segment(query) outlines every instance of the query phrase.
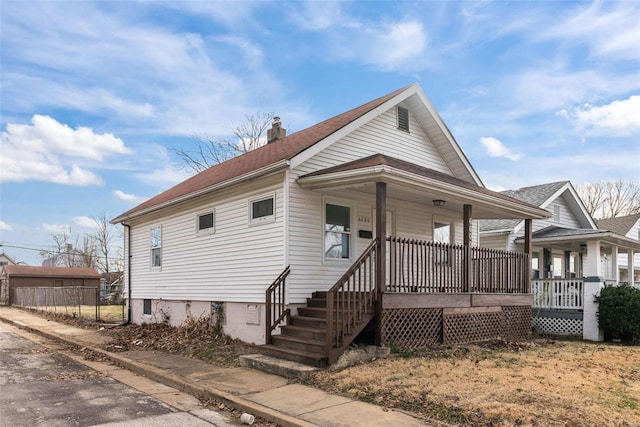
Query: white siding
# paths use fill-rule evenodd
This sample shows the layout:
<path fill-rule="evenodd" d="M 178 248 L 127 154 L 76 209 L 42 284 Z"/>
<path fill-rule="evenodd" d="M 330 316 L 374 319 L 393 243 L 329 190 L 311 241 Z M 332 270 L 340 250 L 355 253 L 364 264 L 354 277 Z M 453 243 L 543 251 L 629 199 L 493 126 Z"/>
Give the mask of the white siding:
<path fill-rule="evenodd" d="M 396 126 L 396 111 L 393 107 L 385 113 L 343 138 L 294 169 L 290 174 L 289 260 L 291 271 L 289 282 L 289 303 L 302 303 L 313 291 L 329 289 L 350 266 L 371 241 L 357 237 L 359 229 L 373 230 L 373 210 L 375 206 L 375 195 L 349 190 L 334 192 L 321 192 L 301 189 L 295 180 L 301 175 L 379 153 L 450 174 L 451 172 L 431 142 L 410 113 L 410 133 L 398 130 Z M 396 235 L 431 240 L 434 212 L 437 218 L 454 222 L 455 242 L 462 244 L 462 213 L 426 205 L 396 200 L 388 198 L 387 209 L 392 212 Z M 326 198 L 344 201 L 352 206 L 353 248 L 350 261 L 325 261 L 323 254 L 323 203 Z M 360 217 L 369 217 L 370 223 L 358 223 Z"/>
<path fill-rule="evenodd" d="M 438 152 L 410 113 L 410 133 L 398 130 L 396 126 L 396 111 L 394 107 L 385 113 L 361 127 L 303 163 L 294 172 L 299 176 L 309 172 L 322 169 L 369 156 L 378 153 L 426 167 L 451 175 L 451 172 Z"/>
<path fill-rule="evenodd" d="M 265 290 L 284 268 L 283 210 L 283 175 L 279 174 L 213 194 L 205 195 L 135 221 L 132 225 L 132 298 L 159 298 L 173 300 L 263 302 Z M 275 193 L 275 221 L 249 225 L 249 199 Z M 150 227 L 162 226 L 162 267 L 158 269 L 151 268 L 149 239 Z M 196 234 L 196 222 L 197 214 L 212 207 L 215 211 L 215 233 Z"/>
<path fill-rule="evenodd" d="M 494 234 L 481 234 L 480 242 L 480 246 L 487 248 L 501 250 L 511 250 L 513 249 L 508 249 L 510 245 L 508 245 L 510 234 L 500 233 L 496 233 Z"/>
<path fill-rule="evenodd" d="M 291 188 L 290 211 L 289 258 L 291 269 L 289 281 L 289 303 L 302 303 L 313 291 L 329 289 L 351 265 L 370 243 L 371 239 L 362 239 L 358 237 L 358 230 L 373 230 L 375 202 L 375 196 L 357 191 L 345 190 L 338 192 L 320 192 L 302 189 L 293 182 Z M 391 212 L 393 217 L 393 230 L 389 230 L 388 234 L 431 240 L 434 215 L 440 219 L 447 219 L 454 222 L 456 244 L 462 242 L 462 220 L 461 213 L 449 211 L 441 208 L 436 209 L 431 206 L 392 199 L 387 199 L 387 210 Z M 323 254 L 323 202 L 327 200 L 336 202 L 343 201 L 352 207 L 352 246 L 351 261 L 325 261 Z"/>

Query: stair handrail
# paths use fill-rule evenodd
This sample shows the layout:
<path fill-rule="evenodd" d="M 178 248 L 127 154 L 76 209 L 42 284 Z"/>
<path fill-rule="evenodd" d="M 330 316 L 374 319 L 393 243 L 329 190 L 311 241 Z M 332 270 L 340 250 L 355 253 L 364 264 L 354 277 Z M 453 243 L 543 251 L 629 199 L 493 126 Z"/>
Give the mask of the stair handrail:
<path fill-rule="evenodd" d="M 352 265 L 327 293 L 326 306 L 326 350 L 329 363 L 333 363 L 334 349 L 344 347 L 344 337 L 350 334 L 355 322 L 362 319 L 365 311 L 372 310 L 376 299 L 377 287 L 375 278 L 376 272 L 376 258 L 378 251 L 378 237 L 371 242 L 371 243 Z"/>
<path fill-rule="evenodd" d="M 265 336 L 266 344 L 272 344 L 272 333 L 286 317 L 288 323 L 290 315 L 290 308 L 285 308 L 286 300 L 286 279 L 290 272 L 290 266 L 287 266 L 282 272 L 267 289 L 265 294 L 266 300 L 266 307 L 265 320 L 266 330 Z"/>

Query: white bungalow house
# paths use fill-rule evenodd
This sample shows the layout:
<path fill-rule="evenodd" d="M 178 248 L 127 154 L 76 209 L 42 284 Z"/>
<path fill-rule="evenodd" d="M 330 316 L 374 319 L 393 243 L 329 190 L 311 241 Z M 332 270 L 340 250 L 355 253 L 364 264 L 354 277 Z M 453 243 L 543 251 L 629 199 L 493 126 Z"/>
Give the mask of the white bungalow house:
<path fill-rule="evenodd" d="M 460 342 L 504 336 L 519 337 L 529 334 L 532 296 L 529 281 L 531 221 L 548 217 L 547 210 L 487 189 L 419 85 L 413 84 L 288 136 L 276 119 L 265 146 L 212 167 L 111 220 L 125 225 L 126 270 L 125 275 L 131 322 L 166 321 L 177 325 L 189 315 L 224 314 L 224 332 L 246 341 L 265 345 L 265 350 L 289 359 L 320 365 L 331 364 L 365 326 L 374 327 L 375 343 L 415 346 L 441 342 Z M 526 224 L 526 243 L 513 251 L 480 249 L 473 218 L 523 219 Z"/>
<path fill-rule="evenodd" d="M 532 292 L 534 296 L 533 309 L 534 324 L 543 332 L 559 334 L 578 335 L 591 339 L 600 337 L 597 326 L 596 309 L 593 298 L 603 284 L 617 284 L 620 280 L 619 260 L 631 258 L 640 250 L 640 240 L 608 230 L 598 229 L 569 180 L 504 191 L 505 195 L 545 208 L 553 214 L 550 218 L 533 221 L 532 245 Z M 515 250 L 524 243 L 523 232 L 524 220 L 480 220 L 480 244 L 484 247 L 511 250 Z M 588 290 L 586 286 L 594 288 Z"/>

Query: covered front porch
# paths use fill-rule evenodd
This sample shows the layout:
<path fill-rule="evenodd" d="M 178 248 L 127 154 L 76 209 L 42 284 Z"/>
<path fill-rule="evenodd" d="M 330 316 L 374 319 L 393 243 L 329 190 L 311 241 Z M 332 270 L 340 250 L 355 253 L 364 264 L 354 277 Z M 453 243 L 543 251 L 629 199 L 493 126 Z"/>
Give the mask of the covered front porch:
<path fill-rule="evenodd" d="M 602 286 L 617 286 L 623 283 L 632 286 L 637 286 L 633 279 L 621 281 L 620 268 L 621 261 L 626 259 L 628 265 L 633 266 L 634 255 L 640 251 L 640 242 L 605 230 L 581 229 L 572 229 L 552 226 L 537 231 L 532 235 L 533 251 L 533 278 L 531 282 L 533 298 L 533 318 L 535 326 L 543 333 L 563 335 L 574 335 L 582 337 L 598 336 L 597 319 L 585 319 L 585 311 L 595 314 L 598 306 L 594 306 L 594 296 Z M 595 332 L 591 333 L 585 329 L 585 324 L 596 328 Z M 523 238 L 516 242 L 524 242 Z M 594 287 L 594 282 L 600 285 Z"/>
<path fill-rule="evenodd" d="M 346 190 L 375 197 L 374 227 L 370 232 L 370 244 L 330 290 L 315 293 L 308 303 L 315 305 L 297 309 L 298 317 L 317 316 L 322 319 L 325 343 L 320 351 L 326 352 L 328 363 L 332 363 L 372 318 L 375 327 L 374 340 L 376 344 L 416 347 L 441 342 L 465 342 L 500 337 L 523 337 L 530 332 L 531 295 L 530 284 L 530 265 L 532 220 L 550 216 L 547 211 L 440 172 L 381 155 L 377 155 L 299 177 L 297 182 L 304 189 L 330 194 Z M 454 230 L 452 225 L 434 219 L 431 239 L 389 234 L 387 217 L 387 203 L 389 199 L 430 205 L 458 218 L 462 230 Z M 479 218 L 506 218 L 525 219 L 528 239 L 522 252 L 510 252 L 474 247 L 474 220 Z M 269 318 L 276 319 L 284 316 L 276 311 Z M 358 237 L 367 235 L 358 230 Z"/>

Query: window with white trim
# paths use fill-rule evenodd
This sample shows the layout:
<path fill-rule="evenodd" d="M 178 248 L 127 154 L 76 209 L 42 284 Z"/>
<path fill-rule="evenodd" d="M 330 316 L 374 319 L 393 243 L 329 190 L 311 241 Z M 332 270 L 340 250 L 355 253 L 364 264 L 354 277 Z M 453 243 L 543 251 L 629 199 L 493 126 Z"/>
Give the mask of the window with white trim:
<path fill-rule="evenodd" d="M 347 206 L 343 206 L 335 204 L 325 203 L 325 210 L 324 248 L 325 259 L 349 259 L 351 252 L 351 208 Z"/>
<path fill-rule="evenodd" d="M 270 195 L 270 196 L 262 198 L 250 200 L 249 205 L 249 213 L 250 223 L 270 222 L 275 220 L 275 195 Z"/>
<path fill-rule="evenodd" d="M 212 211 L 205 212 L 197 215 L 197 233 L 213 233 L 215 230 L 215 213 L 212 209 Z"/>
<path fill-rule="evenodd" d="M 435 242 L 448 244 L 445 246 L 436 246 L 434 253 L 435 259 L 434 261 L 439 264 L 449 264 L 449 254 L 450 246 L 452 239 L 452 235 L 453 227 L 452 223 L 448 222 L 434 221 L 433 226 L 433 241 Z"/>
<path fill-rule="evenodd" d="M 162 230 L 160 226 L 156 227 L 152 227 L 150 230 L 150 239 L 151 261 L 151 267 L 161 267 L 162 263 Z"/>

